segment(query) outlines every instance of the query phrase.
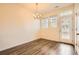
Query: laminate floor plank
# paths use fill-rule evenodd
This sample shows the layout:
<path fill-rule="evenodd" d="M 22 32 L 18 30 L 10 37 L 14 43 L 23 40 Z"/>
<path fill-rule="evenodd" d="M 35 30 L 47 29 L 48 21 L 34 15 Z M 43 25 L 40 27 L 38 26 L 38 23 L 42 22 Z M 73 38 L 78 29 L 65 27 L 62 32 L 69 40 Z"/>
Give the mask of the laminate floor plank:
<path fill-rule="evenodd" d="M 35 42 L 34 42 L 31 44 L 27 45 L 21 49 L 14 51 L 16 52 L 10 53 L 13 54 L 21 54 L 25 52 L 26 50 L 27 52 L 35 47 L 41 43 L 46 42 L 46 40 L 42 40 L 44 41 L 40 40 Z M 47 42 L 48 42 L 48 41 L 47 40 Z"/>
<path fill-rule="evenodd" d="M 0 55 L 75 55 L 75 49 L 73 45 L 67 44 L 62 43 L 48 40 L 44 39 L 37 39 L 39 40 L 35 40 L 21 45 L 14 47 L 10 49 L 5 50 L 0 52 Z"/>
<path fill-rule="evenodd" d="M 23 44 L 12 48 L 8 49 L 5 50 L 0 52 L 0 54 L 4 54 L 7 55 L 11 53 L 19 50 L 25 47 L 33 44 L 37 42 L 36 41 L 40 42 L 41 40 L 42 39 L 38 40 L 35 40 L 28 43 Z"/>

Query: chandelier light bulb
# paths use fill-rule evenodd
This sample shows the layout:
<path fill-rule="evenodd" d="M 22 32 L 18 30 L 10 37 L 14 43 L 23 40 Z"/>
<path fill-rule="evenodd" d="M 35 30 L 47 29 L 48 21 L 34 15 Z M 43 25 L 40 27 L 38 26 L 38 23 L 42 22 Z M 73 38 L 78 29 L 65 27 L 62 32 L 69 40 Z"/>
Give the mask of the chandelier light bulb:
<path fill-rule="evenodd" d="M 40 19 L 41 17 L 41 15 L 38 11 L 38 3 L 34 4 L 36 5 L 36 8 L 34 9 L 36 9 L 34 14 L 33 15 L 34 19 Z"/>

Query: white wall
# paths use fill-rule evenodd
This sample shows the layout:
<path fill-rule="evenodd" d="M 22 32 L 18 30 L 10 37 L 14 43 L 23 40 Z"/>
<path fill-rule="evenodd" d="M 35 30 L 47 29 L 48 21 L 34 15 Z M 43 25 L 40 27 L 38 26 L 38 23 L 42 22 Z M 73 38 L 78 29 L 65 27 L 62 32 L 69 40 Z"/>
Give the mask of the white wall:
<path fill-rule="evenodd" d="M 33 18 L 33 14 L 30 12 L 25 8 L 17 4 L 0 4 L 0 51 L 3 50 L 13 47 L 17 45 L 19 45 L 25 43 L 26 43 L 35 39 L 36 39 L 36 33 L 38 32 L 39 28 L 39 22 L 40 24 L 39 20 L 34 20 Z"/>

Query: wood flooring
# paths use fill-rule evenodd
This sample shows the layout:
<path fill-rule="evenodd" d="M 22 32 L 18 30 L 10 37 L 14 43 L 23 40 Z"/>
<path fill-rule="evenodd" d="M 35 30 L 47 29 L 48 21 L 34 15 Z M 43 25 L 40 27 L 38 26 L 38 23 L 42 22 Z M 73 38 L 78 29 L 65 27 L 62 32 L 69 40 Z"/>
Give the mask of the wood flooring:
<path fill-rule="evenodd" d="M 75 55 L 75 53 L 74 46 L 69 44 L 66 44 L 58 42 L 48 40 L 44 39 L 39 39 L 37 40 L 32 41 L 28 43 L 27 43 L 14 47 L 10 49 L 5 50 L 0 52 L 0 55 Z"/>

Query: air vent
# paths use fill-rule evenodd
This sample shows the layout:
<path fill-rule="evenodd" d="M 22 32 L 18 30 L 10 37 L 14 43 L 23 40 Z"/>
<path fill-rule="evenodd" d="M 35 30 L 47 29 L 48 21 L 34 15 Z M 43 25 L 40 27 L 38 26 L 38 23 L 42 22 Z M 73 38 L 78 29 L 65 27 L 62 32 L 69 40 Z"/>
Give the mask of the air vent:
<path fill-rule="evenodd" d="M 55 8 L 59 8 L 59 6 L 55 6 Z"/>

